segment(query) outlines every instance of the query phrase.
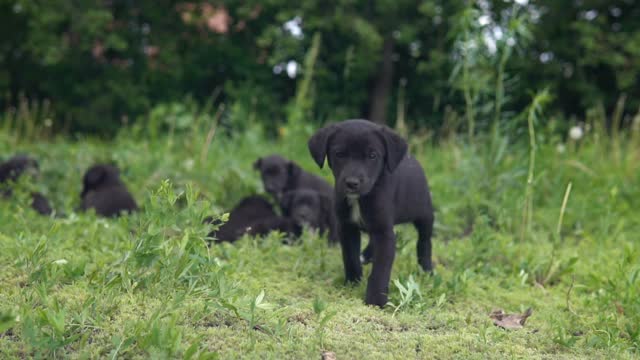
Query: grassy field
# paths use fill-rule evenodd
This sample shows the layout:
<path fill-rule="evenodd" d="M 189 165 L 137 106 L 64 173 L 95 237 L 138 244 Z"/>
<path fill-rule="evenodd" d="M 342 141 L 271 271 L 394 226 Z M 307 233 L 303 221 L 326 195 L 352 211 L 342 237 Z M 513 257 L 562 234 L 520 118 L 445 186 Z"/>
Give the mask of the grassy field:
<path fill-rule="evenodd" d="M 384 310 L 363 305 L 365 284 L 344 287 L 340 250 L 313 233 L 305 233 L 299 244 L 284 247 L 276 234 L 264 239 L 245 238 L 237 243 L 208 247 L 204 238 L 210 229 L 200 223 L 206 215 L 221 215 L 243 196 L 262 191 L 259 177 L 250 164 L 263 153 L 280 152 L 299 162 L 303 168 L 331 178 L 329 172 L 315 167 L 303 141 L 283 130 L 278 141 L 271 141 L 257 128 L 229 139 L 217 134 L 207 146 L 207 131 L 177 131 L 165 136 L 134 127 L 110 142 L 87 139 L 49 138 L 45 141 L 16 140 L 8 131 L 0 132 L 0 154 L 4 157 L 19 151 L 32 154 L 40 160 L 41 175 L 34 184 L 21 183 L 17 197 L 0 205 L 0 358 L 199 358 L 319 359 L 323 351 L 333 351 L 338 359 L 561 358 L 638 358 L 640 351 L 640 143 L 635 139 L 610 139 L 594 129 L 577 142 L 541 133 L 532 173 L 527 134 L 516 140 L 476 138 L 472 143 L 453 137 L 433 141 L 413 136 L 410 147 L 427 171 L 437 212 L 434 245 L 435 274 L 431 276 L 420 272 L 415 257 L 415 233 L 411 227 L 398 226 L 398 251 L 392 275 L 390 303 Z M 95 161 L 115 161 L 121 166 L 125 180 L 144 210 L 137 214 L 112 221 L 72 212 L 78 201 L 82 172 Z M 39 216 L 23 204 L 31 186 L 43 191 L 67 217 L 52 219 Z M 488 315 L 494 309 L 523 313 L 529 307 L 534 311 L 522 330 L 508 331 L 495 327 Z"/>

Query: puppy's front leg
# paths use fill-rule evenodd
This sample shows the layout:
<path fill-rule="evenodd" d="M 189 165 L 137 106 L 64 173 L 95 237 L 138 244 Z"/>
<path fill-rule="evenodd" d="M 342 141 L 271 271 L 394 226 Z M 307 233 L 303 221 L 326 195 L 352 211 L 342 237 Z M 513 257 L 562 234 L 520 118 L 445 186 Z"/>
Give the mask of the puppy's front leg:
<path fill-rule="evenodd" d="M 393 231 L 393 225 L 388 225 L 376 231 L 371 231 L 370 235 L 373 246 L 373 264 L 371 273 L 368 281 L 365 302 L 369 305 L 376 305 L 382 307 L 387 303 L 389 284 L 392 266 L 395 256 L 395 235 Z"/>
<path fill-rule="evenodd" d="M 341 242 L 343 260 L 345 271 L 345 278 L 346 282 L 360 282 L 362 275 L 362 266 L 359 258 L 360 244 L 360 231 L 358 227 L 353 224 L 345 222 L 340 222 L 340 244 Z"/>

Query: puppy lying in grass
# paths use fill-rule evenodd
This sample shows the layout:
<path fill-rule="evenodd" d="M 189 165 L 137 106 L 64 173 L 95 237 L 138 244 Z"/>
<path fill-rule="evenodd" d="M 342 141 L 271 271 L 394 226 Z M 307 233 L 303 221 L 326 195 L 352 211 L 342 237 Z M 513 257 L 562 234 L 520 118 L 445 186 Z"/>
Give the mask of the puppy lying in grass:
<path fill-rule="evenodd" d="M 87 170 L 83 178 L 83 188 L 80 195 L 81 199 L 80 211 L 86 211 L 93 208 L 98 215 L 106 217 L 115 217 L 127 212 L 138 211 L 137 203 L 120 178 L 120 171 L 116 166 L 105 164 L 96 164 Z"/>
<path fill-rule="evenodd" d="M 19 177 L 26 173 L 33 173 L 37 174 L 39 170 L 38 162 L 34 159 L 25 155 L 17 155 L 0 164 L 0 185 L 6 188 L 4 190 L 0 189 L 0 196 L 7 198 L 11 196 L 11 190 L 8 186 L 19 179 Z M 54 212 L 47 198 L 42 194 L 38 192 L 33 192 L 31 195 L 31 207 L 37 212 L 42 215 L 50 215 Z"/>
<path fill-rule="evenodd" d="M 258 195 L 249 196 L 240 201 L 229 213 L 229 220 L 225 223 L 208 217 L 205 221 L 221 226 L 216 230 L 210 233 L 209 237 L 215 238 L 215 242 L 232 242 L 247 234 L 254 236 L 264 236 L 275 230 L 287 234 L 293 240 L 301 235 L 304 227 L 321 231 L 327 230 L 328 222 L 327 218 L 331 212 L 331 203 L 329 199 L 313 190 L 305 189 L 288 191 L 282 197 L 283 213 L 280 217 L 266 198 Z"/>
<path fill-rule="evenodd" d="M 272 231 L 279 231 L 286 234 L 297 237 L 301 234 L 302 228 L 295 223 L 295 221 L 289 218 L 278 216 L 269 201 L 263 197 L 258 195 L 254 195 L 245 198 L 238 203 L 230 212 L 228 221 L 224 223 L 218 219 L 214 221 L 211 217 L 204 220 L 220 226 L 217 230 L 210 232 L 209 237 L 213 238 L 215 242 L 233 242 L 240 238 L 245 234 L 256 236 L 263 236 Z"/>
<path fill-rule="evenodd" d="M 412 222 L 418 231 L 417 252 L 418 263 L 424 271 L 432 271 L 431 250 L 431 240 L 434 216 L 428 184 L 423 170 L 418 161 L 407 153 L 408 146 L 404 139 L 388 128 L 365 120 L 349 120 L 329 125 L 317 131 L 308 141 L 308 148 L 315 162 L 322 168 L 326 157 L 335 179 L 335 193 L 336 211 L 346 282 L 359 282 L 362 276 L 362 264 L 360 258 L 360 230 L 369 232 L 373 267 L 367 286 L 365 303 L 383 307 L 387 302 L 390 276 L 395 254 L 395 236 L 393 228 L 395 224 Z"/>
<path fill-rule="evenodd" d="M 314 191 L 323 197 L 324 201 L 328 201 L 329 208 L 333 208 L 333 200 L 334 192 L 333 188 L 330 184 L 320 177 L 305 171 L 298 165 L 294 162 L 275 154 L 257 159 L 254 164 L 254 168 L 260 172 L 265 191 L 274 197 L 283 212 L 287 212 L 287 200 L 285 195 L 293 191 L 305 189 Z M 323 226 L 328 232 L 328 238 L 330 243 L 337 243 L 337 225 L 334 212 L 328 212 L 326 218 L 323 222 Z"/>

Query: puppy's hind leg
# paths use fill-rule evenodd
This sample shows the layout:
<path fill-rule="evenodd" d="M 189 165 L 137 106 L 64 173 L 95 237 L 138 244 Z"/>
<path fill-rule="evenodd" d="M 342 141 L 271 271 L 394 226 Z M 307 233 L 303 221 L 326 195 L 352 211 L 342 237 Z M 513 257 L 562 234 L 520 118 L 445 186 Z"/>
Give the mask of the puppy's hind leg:
<path fill-rule="evenodd" d="M 431 240 L 434 220 L 433 216 L 429 216 L 429 217 L 415 221 L 414 224 L 418 233 L 417 250 L 417 254 L 418 262 L 424 271 L 430 272 L 433 270 L 432 259 L 432 245 Z"/>

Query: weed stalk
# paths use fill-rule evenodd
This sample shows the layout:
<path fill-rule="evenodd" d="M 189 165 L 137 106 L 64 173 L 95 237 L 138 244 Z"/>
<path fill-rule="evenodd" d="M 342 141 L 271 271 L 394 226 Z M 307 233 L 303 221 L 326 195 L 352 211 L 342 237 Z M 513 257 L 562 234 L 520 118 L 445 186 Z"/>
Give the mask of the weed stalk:
<path fill-rule="evenodd" d="M 298 87 L 296 97 L 288 119 L 289 125 L 295 132 L 299 131 L 303 125 L 302 124 L 305 114 L 312 108 L 313 101 L 310 97 L 311 87 L 314 74 L 314 69 L 319 53 L 321 42 L 321 33 L 315 33 L 312 40 L 310 48 L 305 57 L 303 78 Z"/>
<path fill-rule="evenodd" d="M 564 216 L 566 209 L 567 204 L 572 187 L 572 183 L 570 181 L 566 189 L 561 207 L 559 218 L 557 226 L 556 233 L 559 240 L 561 237 L 561 232 L 563 221 Z"/>
<path fill-rule="evenodd" d="M 537 148 L 536 137 L 534 122 L 536 121 L 544 106 L 550 99 L 549 91 L 545 89 L 534 96 L 534 98 L 526 113 L 528 126 L 529 142 L 529 163 L 524 202 L 523 211 L 521 231 L 520 237 L 522 241 L 525 239 L 525 234 L 530 233 L 532 225 L 533 202 L 534 188 L 535 165 Z"/>

